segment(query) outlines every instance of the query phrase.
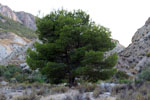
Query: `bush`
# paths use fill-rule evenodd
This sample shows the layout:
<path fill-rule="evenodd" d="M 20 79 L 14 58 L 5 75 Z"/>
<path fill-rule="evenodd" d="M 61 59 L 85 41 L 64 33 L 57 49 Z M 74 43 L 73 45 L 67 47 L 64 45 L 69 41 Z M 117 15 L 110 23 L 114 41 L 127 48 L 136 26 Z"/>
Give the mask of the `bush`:
<path fill-rule="evenodd" d="M 93 97 L 96 98 L 98 97 L 101 92 L 99 88 L 96 88 L 93 93 Z"/>
<path fill-rule="evenodd" d="M 45 78 L 40 72 L 33 71 L 33 72 L 29 78 L 29 82 L 31 83 L 36 82 L 40 82 L 40 83 L 44 82 Z"/>
<path fill-rule="evenodd" d="M 67 87 L 63 86 L 60 86 L 56 87 L 51 89 L 51 90 L 53 94 L 58 93 L 64 93 L 68 91 L 70 89 Z"/>
<path fill-rule="evenodd" d="M 12 82 L 12 79 L 20 83 L 27 82 L 31 83 L 36 82 L 44 82 L 45 78 L 43 75 L 38 72 L 34 71 L 28 71 L 28 72 L 24 70 L 23 70 L 18 66 L 14 65 L 2 66 L 1 64 L 0 69 L 0 77 L 5 78 L 3 79 L 8 79 L 6 81 Z"/>
<path fill-rule="evenodd" d="M 0 100 L 6 100 L 7 99 L 5 95 L 1 94 L 0 95 Z"/>
<path fill-rule="evenodd" d="M 39 100 L 41 99 L 34 94 L 30 94 L 32 95 L 24 95 L 16 98 L 13 100 Z"/>
<path fill-rule="evenodd" d="M 85 84 L 82 84 L 76 87 L 77 89 L 77 91 L 78 89 L 80 93 L 89 92 L 93 92 L 97 87 L 97 85 L 95 84 L 83 83 Z"/>
<path fill-rule="evenodd" d="M 118 80 L 117 82 L 121 84 L 129 84 L 134 82 L 131 80 Z"/>
<path fill-rule="evenodd" d="M 150 81 L 150 68 L 146 69 L 144 69 L 140 74 L 139 72 L 138 78 L 139 80 L 146 81 Z"/>
<path fill-rule="evenodd" d="M 0 66 L 0 77 L 2 77 L 4 72 L 6 71 L 6 67 L 1 65 Z"/>
<path fill-rule="evenodd" d="M 91 100 L 89 94 L 85 95 L 84 95 L 80 93 L 76 93 L 72 95 L 66 95 L 66 97 L 62 100 Z"/>
<path fill-rule="evenodd" d="M 150 57 L 150 52 L 147 52 L 146 55 L 148 57 Z"/>
<path fill-rule="evenodd" d="M 6 17 L 1 15 L 0 13 L 0 17 L 5 20 L 7 21 L 4 23 L 0 20 L 0 29 L 1 27 L 0 31 L 5 32 L 12 32 L 20 36 L 32 39 L 32 38 L 36 38 L 36 34 L 35 34 L 34 30 L 31 29 L 26 27 L 26 26 L 20 23 Z"/>
<path fill-rule="evenodd" d="M 150 82 L 144 82 L 143 84 L 139 85 L 134 84 L 130 85 L 121 85 L 114 88 L 112 92 L 113 95 L 116 95 L 116 100 L 150 100 L 150 94 L 149 96 L 150 90 Z"/>
<path fill-rule="evenodd" d="M 116 78 L 122 80 L 130 78 L 129 77 L 126 73 L 126 72 L 118 70 L 116 74 L 115 75 Z"/>

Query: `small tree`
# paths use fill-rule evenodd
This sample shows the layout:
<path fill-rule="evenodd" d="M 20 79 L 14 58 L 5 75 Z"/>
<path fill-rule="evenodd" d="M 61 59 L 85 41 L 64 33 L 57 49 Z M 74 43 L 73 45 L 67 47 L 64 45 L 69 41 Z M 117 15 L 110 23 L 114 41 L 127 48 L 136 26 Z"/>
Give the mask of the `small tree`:
<path fill-rule="evenodd" d="M 35 70 L 38 69 L 45 75 L 47 76 L 51 83 L 56 83 L 54 84 L 60 83 L 66 81 L 71 85 L 73 85 L 76 77 L 81 78 L 85 80 L 96 82 L 97 80 L 101 79 L 105 80 L 112 76 L 114 72 L 114 68 L 113 68 L 116 63 L 117 59 L 117 57 L 115 54 L 107 58 L 104 57 L 104 52 L 105 52 L 112 49 L 115 45 L 111 40 L 110 36 L 110 31 L 106 28 L 102 26 L 98 25 L 97 25 L 89 19 L 89 15 L 84 12 L 80 10 L 71 12 L 69 12 L 65 10 L 60 10 L 52 12 L 50 14 L 42 18 L 37 19 L 37 33 L 42 43 L 35 43 L 34 46 L 36 50 L 32 51 L 34 50 L 29 49 L 28 51 L 27 62 L 31 69 Z"/>
<path fill-rule="evenodd" d="M 143 69 L 141 73 L 138 74 L 138 80 L 143 81 L 150 81 L 150 68 L 146 67 L 148 68 Z"/>

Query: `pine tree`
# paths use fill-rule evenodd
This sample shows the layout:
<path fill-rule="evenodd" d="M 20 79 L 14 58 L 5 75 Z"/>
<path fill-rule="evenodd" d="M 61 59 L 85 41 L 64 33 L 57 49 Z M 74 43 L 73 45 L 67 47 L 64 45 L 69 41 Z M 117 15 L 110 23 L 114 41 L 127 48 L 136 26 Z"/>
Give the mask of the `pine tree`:
<path fill-rule="evenodd" d="M 84 80 L 95 82 L 99 80 L 104 80 L 110 78 L 114 73 L 114 67 L 116 63 L 117 59 L 117 57 L 114 53 L 112 56 L 108 57 L 104 57 L 104 53 L 114 48 L 115 46 L 110 37 L 111 35 L 110 31 L 106 28 L 102 26 L 94 24 L 96 23 L 92 21 L 91 22 L 89 15 L 85 13 L 85 12 L 81 10 L 73 11 L 74 12 L 63 10 L 57 10 L 59 11 L 54 11 L 52 12 L 48 15 L 42 18 L 38 18 L 36 23 L 37 27 L 37 32 L 39 39 L 43 42 L 41 43 L 35 43 L 34 46 L 36 50 L 33 50 L 29 49 L 28 51 L 27 62 L 31 69 L 35 70 L 38 69 L 42 74 L 46 75 L 50 82 L 56 84 L 64 82 L 68 82 L 70 85 L 74 85 L 75 81 L 75 78 L 81 78 Z"/>

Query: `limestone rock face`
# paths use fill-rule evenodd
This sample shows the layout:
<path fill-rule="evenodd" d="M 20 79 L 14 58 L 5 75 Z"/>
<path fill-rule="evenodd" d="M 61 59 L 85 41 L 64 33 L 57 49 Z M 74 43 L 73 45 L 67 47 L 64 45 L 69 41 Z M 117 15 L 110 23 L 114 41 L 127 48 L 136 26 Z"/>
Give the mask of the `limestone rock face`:
<path fill-rule="evenodd" d="M 149 55 L 150 51 L 150 17 L 146 22 L 144 26 L 137 30 L 137 31 L 133 37 L 132 39 L 132 43 L 129 46 L 119 53 L 118 54 L 118 64 L 116 66 L 118 69 L 123 70 L 127 72 L 131 75 L 135 75 L 143 69 L 141 68 L 148 67 L 150 64 L 150 59 Z"/>
<path fill-rule="evenodd" d="M 15 21 L 21 22 L 16 15 L 15 12 L 12 11 L 8 6 L 4 6 L 0 4 L 0 12 L 3 16 L 7 16 L 9 18 L 14 20 Z"/>
<path fill-rule="evenodd" d="M 22 23 L 28 27 L 34 30 L 36 30 L 35 20 L 35 16 L 34 16 L 31 14 L 21 11 L 22 12 L 16 12 L 16 16 L 18 17 L 21 22 Z"/>
<path fill-rule="evenodd" d="M 112 39 L 112 40 L 116 45 L 116 47 L 111 50 L 107 52 L 106 51 L 106 56 L 109 56 L 115 53 L 117 53 L 117 54 L 126 48 L 124 46 L 120 44 L 118 40 Z"/>
<path fill-rule="evenodd" d="M 22 11 L 20 12 L 15 12 L 11 10 L 8 6 L 3 6 L 5 5 L 0 4 L 0 14 L 2 14 L 2 15 L 14 20 L 15 21 L 17 21 L 23 24 L 29 28 L 34 29 L 32 30 L 36 30 L 35 20 L 35 16 L 33 16 L 33 15 Z"/>
<path fill-rule="evenodd" d="M 11 54 L 15 51 L 17 51 L 23 47 L 29 44 L 30 42 L 31 41 L 23 37 L 21 37 L 11 32 L 0 32 L 0 64 L 4 63 L 5 60 L 6 62 L 6 58 L 11 57 Z"/>

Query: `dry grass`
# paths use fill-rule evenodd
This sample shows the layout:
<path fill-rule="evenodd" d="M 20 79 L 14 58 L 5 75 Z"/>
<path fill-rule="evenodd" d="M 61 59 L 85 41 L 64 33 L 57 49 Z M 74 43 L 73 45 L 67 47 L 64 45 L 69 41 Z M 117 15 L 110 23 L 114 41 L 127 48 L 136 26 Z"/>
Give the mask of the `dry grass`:
<path fill-rule="evenodd" d="M 100 97 L 98 96 L 102 93 L 101 92 L 100 88 L 96 88 L 93 92 L 93 97 L 95 98 Z"/>
<path fill-rule="evenodd" d="M 12 100 L 40 100 L 40 97 L 39 97 L 32 93 L 31 95 L 25 95 L 18 97 L 17 97 Z"/>
<path fill-rule="evenodd" d="M 58 86 L 51 89 L 51 91 L 52 94 L 60 93 L 64 93 L 68 91 L 70 89 L 68 87 L 62 86 Z"/>
<path fill-rule="evenodd" d="M 66 98 L 62 99 L 65 100 L 91 100 L 89 96 L 89 95 L 84 96 L 84 95 L 78 92 L 79 93 L 77 93 L 74 95 L 67 95 Z"/>
<path fill-rule="evenodd" d="M 5 95 L 1 94 L 0 95 L 0 100 L 6 100 L 7 99 Z"/>
<path fill-rule="evenodd" d="M 117 99 L 115 100 L 150 100 L 150 82 L 145 82 L 141 84 L 132 84 L 126 85 L 122 86 L 124 85 L 116 87 L 115 87 L 112 92 L 112 94 L 117 96 Z"/>
<path fill-rule="evenodd" d="M 85 84 L 82 84 L 76 87 L 77 90 L 81 93 L 88 92 L 92 92 L 97 88 L 99 87 L 95 84 L 83 83 Z"/>

